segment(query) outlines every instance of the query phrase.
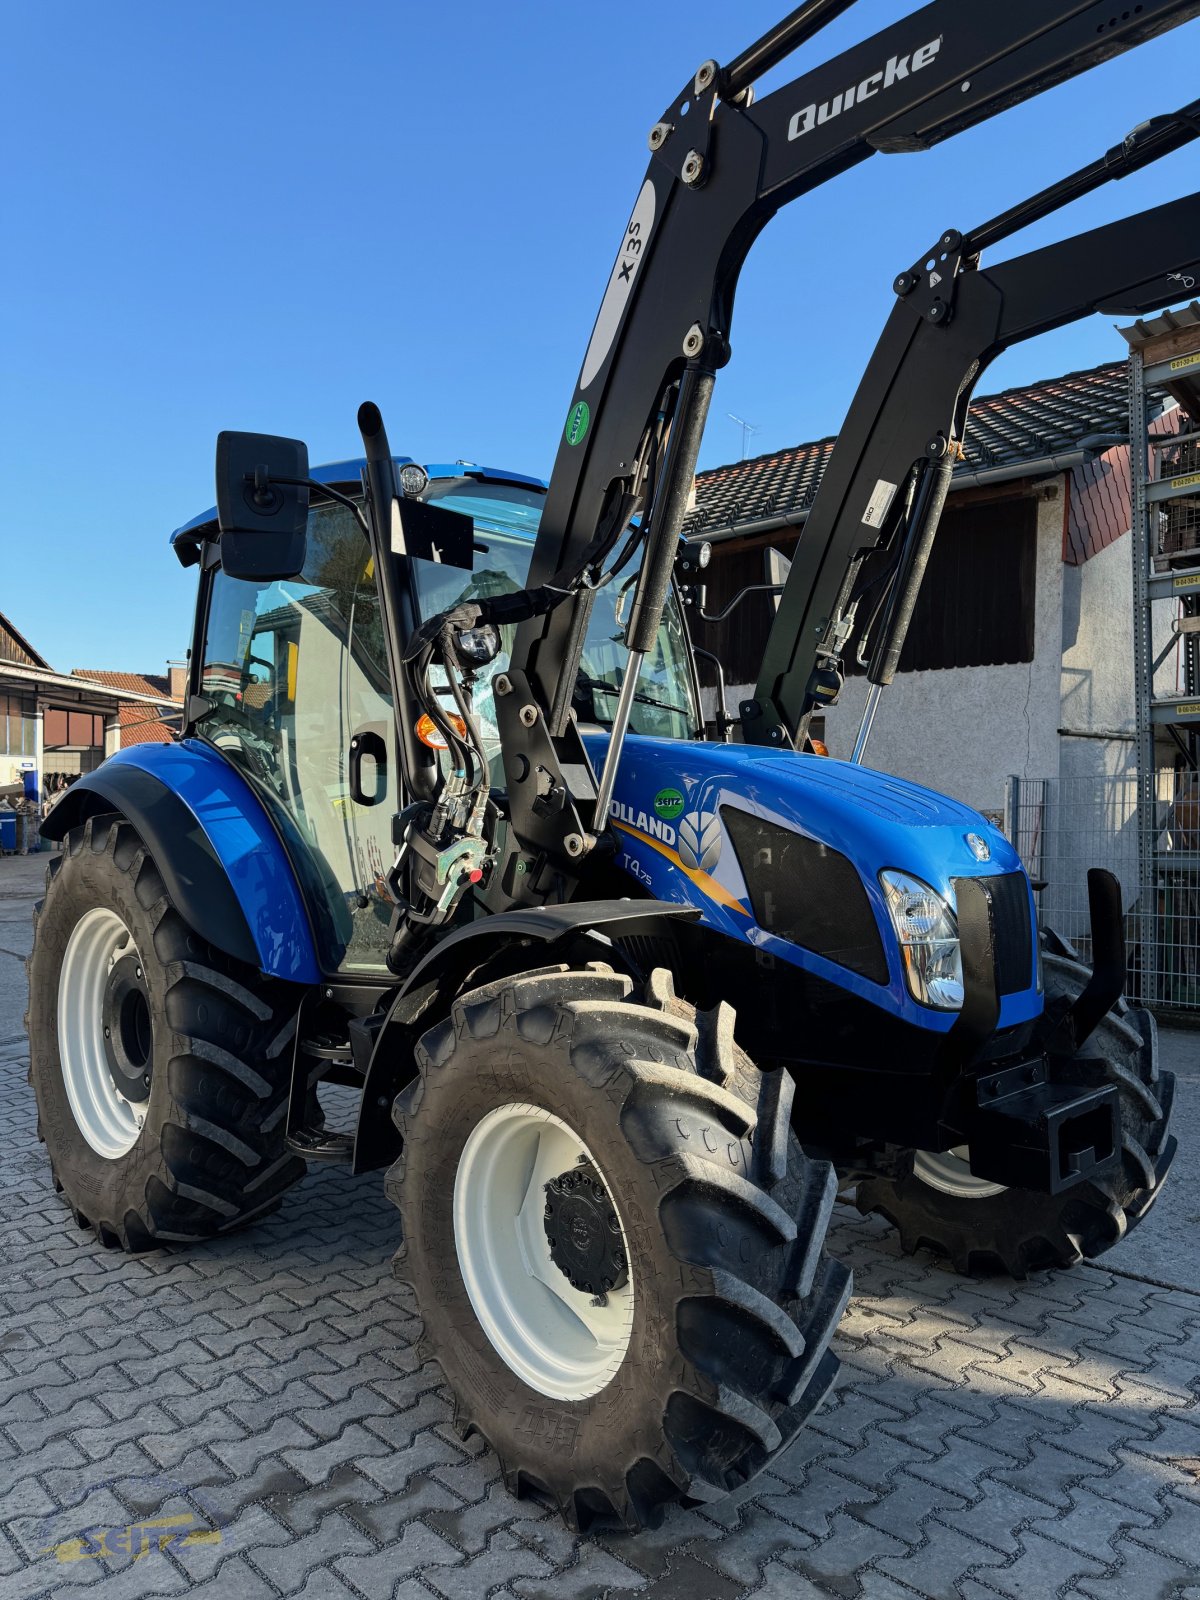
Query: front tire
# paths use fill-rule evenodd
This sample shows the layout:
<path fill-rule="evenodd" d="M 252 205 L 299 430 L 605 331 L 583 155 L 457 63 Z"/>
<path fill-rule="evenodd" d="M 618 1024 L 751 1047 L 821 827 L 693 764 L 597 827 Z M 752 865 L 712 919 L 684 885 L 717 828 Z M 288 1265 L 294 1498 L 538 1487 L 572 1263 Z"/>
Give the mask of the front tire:
<path fill-rule="evenodd" d="M 425 1325 L 424 1352 L 437 1358 L 454 1392 L 458 1430 L 482 1434 L 499 1456 L 509 1490 L 539 1489 L 574 1527 L 614 1518 L 630 1529 L 657 1523 L 669 1503 L 715 1499 L 746 1481 L 783 1449 L 832 1384 L 838 1361 L 828 1346 L 850 1293 L 850 1274 L 822 1249 L 837 1186 L 830 1166 L 804 1156 L 789 1125 L 791 1080 L 786 1073 L 760 1074 L 734 1044 L 728 1007 L 700 1017 L 674 996 L 665 972 L 655 973 L 644 997 L 608 968 L 557 969 L 488 984 L 458 999 L 448 1020 L 425 1035 L 417 1049 L 419 1076 L 396 1102 L 404 1150 L 388 1175 L 388 1192 L 404 1213 L 405 1239 L 395 1257 L 395 1274 L 413 1288 Z"/>
<path fill-rule="evenodd" d="M 283 1143 L 290 1078 L 290 1044 L 299 996 L 292 986 L 265 979 L 213 951 L 188 927 L 168 895 L 161 875 L 133 827 L 121 817 L 105 814 L 71 831 L 48 869 L 46 895 L 35 909 L 33 950 L 28 964 L 30 1071 L 38 1112 L 38 1134 L 47 1147 L 56 1189 L 62 1192 L 79 1226 L 90 1229 L 103 1244 L 135 1251 L 169 1241 L 189 1241 L 227 1231 L 271 1210 L 306 1167 Z"/>
<path fill-rule="evenodd" d="M 1099 1256 L 1116 1244 L 1146 1215 L 1160 1191 L 1175 1152 L 1176 1140 L 1168 1133 L 1175 1075 L 1158 1069 L 1156 1024 L 1151 1013 L 1121 1004 L 1103 1018 L 1070 1066 L 1072 1080 L 1082 1087 L 1116 1085 L 1120 1096 L 1121 1157 L 1107 1170 L 1055 1196 L 987 1183 L 971 1177 L 964 1150 L 943 1153 L 907 1151 L 898 1178 L 876 1176 L 858 1183 L 856 1203 L 862 1214 L 879 1213 L 897 1228 L 906 1254 L 924 1246 L 948 1258 L 965 1275 L 1001 1269 L 1018 1279 L 1037 1269 L 1068 1267 Z M 1042 954 L 1047 1008 L 1075 999 L 1091 975 L 1078 961 L 1047 951 Z"/>

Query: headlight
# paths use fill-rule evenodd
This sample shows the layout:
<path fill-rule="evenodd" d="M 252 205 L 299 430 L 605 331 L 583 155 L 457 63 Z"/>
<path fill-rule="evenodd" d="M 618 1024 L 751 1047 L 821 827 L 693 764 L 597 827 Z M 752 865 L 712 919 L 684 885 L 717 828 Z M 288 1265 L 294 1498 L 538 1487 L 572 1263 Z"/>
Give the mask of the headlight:
<path fill-rule="evenodd" d="M 891 920 L 900 946 L 909 990 L 915 999 L 925 1005 L 942 1010 L 961 1010 L 964 996 L 961 956 L 956 918 L 953 910 L 934 889 L 915 877 L 892 869 L 879 873 Z"/>

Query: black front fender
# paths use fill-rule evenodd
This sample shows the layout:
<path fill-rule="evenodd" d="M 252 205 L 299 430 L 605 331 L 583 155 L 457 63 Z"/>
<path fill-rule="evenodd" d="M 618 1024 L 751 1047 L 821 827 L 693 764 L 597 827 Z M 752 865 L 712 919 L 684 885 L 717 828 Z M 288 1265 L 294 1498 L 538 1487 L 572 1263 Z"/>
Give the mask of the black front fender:
<path fill-rule="evenodd" d="M 555 959 L 555 952 L 595 935 L 643 935 L 657 933 L 666 919 L 695 920 L 699 914 L 695 907 L 651 900 L 582 901 L 543 908 L 522 908 L 486 916 L 457 930 L 434 947 L 406 977 L 374 1036 L 360 1103 L 352 1170 L 361 1173 L 388 1163 L 399 1153 L 400 1139 L 390 1116 L 395 1097 L 417 1073 L 412 1049 L 419 1035 L 445 1015 L 470 972 L 507 948 L 538 945 L 536 964 Z M 589 953 L 594 959 L 613 953 L 605 938 L 594 938 Z"/>
<path fill-rule="evenodd" d="M 99 814 L 116 812 L 128 820 L 143 841 L 163 879 L 172 902 L 189 926 L 211 946 L 254 968 L 260 968 L 260 956 L 242 907 L 220 859 L 192 810 L 164 781 L 131 763 L 112 762 L 78 779 L 50 811 L 40 827 L 42 836 L 60 842 L 72 828 Z"/>

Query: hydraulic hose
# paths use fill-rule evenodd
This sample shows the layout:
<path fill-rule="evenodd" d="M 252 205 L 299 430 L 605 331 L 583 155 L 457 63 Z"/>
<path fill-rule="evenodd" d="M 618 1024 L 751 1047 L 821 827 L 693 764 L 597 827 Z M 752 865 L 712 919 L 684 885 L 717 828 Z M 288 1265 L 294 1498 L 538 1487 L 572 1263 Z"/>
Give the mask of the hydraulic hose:
<path fill-rule="evenodd" d="M 919 488 L 911 526 L 893 586 L 880 637 L 873 651 L 867 677 L 873 685 L 888 686 L 893 681 L 949 489 L 954 460 L 948 449 L 927 472 Z"/>
<path fill-rule="evenodd" d="M 644 655 L 652 650 L 669 590 L 681 530 L 690 498 L 701 441 L 715 382 L 714 372 L 691 367 L 684 370 L 675 416 L 668 440 L 660 493 L 650 511 L 651 521 L 626 634 L 628 651 Z"/>

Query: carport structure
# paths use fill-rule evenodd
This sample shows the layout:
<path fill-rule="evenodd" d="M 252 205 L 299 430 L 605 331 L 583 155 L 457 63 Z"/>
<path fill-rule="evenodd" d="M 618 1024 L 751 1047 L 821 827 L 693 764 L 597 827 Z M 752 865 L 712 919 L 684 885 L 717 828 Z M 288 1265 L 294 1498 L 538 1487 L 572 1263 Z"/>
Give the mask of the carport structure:
<path fill-rule="evenodd" d="M 150 719 L 178 714 L 178 703 L 167 696 L 148 695 L 115 685 L 55 671 L 8 619 L 0 613 L 0 791 L 21 786 L 21 774 L 31 763 L 42 781 L 49 771 L 74 776 L 91 770 L 121 746 L 120 716 L 122 707 L 139 706 Z"/>

